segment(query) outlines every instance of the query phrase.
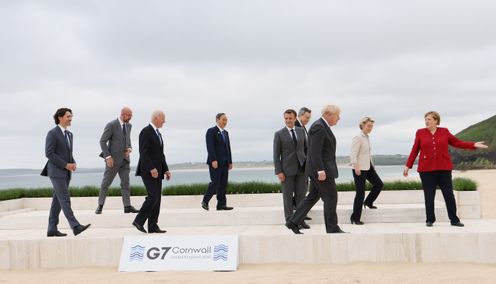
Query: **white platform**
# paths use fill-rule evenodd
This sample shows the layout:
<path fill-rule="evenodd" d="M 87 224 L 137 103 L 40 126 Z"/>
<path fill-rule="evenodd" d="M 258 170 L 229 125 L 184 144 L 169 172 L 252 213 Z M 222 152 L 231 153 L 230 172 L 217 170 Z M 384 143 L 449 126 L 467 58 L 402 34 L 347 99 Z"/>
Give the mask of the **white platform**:
<path fill-rule="evenodd" d="M 426 228 L 422 192 L 383 192 L 377 202 L 378 210 L 363 209 L 364 226 L 350 225 L 349 221 L 354 193 L 339 193 L 338 217 L 342 228 L 350 234 L 326 234 L 322 218 L 322 206 L 319 202 L 311 212 L 310 230 L 303 230 L 304 235 L 295 235 L 283 226 L 282 200 L 280 194 L 234 195 L 228 197 L 229 204 L 236 208 L 232 211 L 205 211 L 200 208 L 201 196 L 164 196 L 159 225 L 171 235 L 222 234 L 237 234 L 240 238 L 240 263 L 294 262 L 299 263 L 346 263 L 360 261 L 455 262 L 496 263 L 496 220 L 480 220 L 479 194 L 461 193 L 456 196 L 461 217 L 466 226 L 462 228 L 452 227 L 447 220 L 444 202 L 437 200 L 436 205 L 437 222 L 433 228 Z M 23 199 L 0 202 L 0 269 L 21 269 L 93 266 L 102 267 L 117 267 L 124 236 L 141 235 L 131 224 L 134 214 L 124 214 L 120 197 L 108 198 L 102 215 L 94 215 L 97 198 L 72 198 L 73 209 L 80 222 L 93 224 L 88 230 L 76 237 L 72 236 L 62 213 L 59 229 L 70 234 L 66 238 L 46 238 L 46 228 L 50 198 Z M 133 197 L 132 202 L 137 208 L 141 205 L 144 197 Z M 211 201 L 210 207 L 215 209 L 215 200 Z"/>

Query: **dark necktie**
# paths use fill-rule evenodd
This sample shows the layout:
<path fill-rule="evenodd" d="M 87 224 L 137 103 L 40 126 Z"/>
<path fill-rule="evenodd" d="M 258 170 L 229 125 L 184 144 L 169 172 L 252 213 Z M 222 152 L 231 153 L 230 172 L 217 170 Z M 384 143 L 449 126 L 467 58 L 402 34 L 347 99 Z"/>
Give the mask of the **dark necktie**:
<path fill-rule="evenodd" d="M 224 143 L 226 143 L 226 135 L 225 130 L 222 130 L 221 133 L 221 135 L 223 139 Z"/>
<path fill-rule="evenodd" d="M 70 142 L 69 135 L 67 130 L 64 130 L 64 134 L 67 145 L 70 151 L 71 146 L 70 148 Z"/>
<path fill-rule="evenodd" d="M 295 134 L 294 129 L 291 129 L 291 133 L 293 142 L 294 142 L 295 146 L 297 145 L 297 139 Z"/>
<path fill-rule="evenodd" d="M 157 128 L 156 131 L 156 132 L 160 141 L 161 147 L 163 144 L 163 142 L 161 134 Z"/>
<path fill-rule="evenodd" d="M 127 132 L 126 134 L 127 131 L 126 130 L 125 124 L 124 122 L 122 125 L 123 134 L 125 138 L 126 136 Z"/>

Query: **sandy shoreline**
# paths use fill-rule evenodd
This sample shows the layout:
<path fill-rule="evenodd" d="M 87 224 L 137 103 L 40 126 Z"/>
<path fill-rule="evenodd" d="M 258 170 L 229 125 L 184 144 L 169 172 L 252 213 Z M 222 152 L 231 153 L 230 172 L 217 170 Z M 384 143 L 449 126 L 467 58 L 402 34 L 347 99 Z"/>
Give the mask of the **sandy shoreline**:
<path fill-rule="evenodd" d="M 456 263 L 365 263 L 361 262 L 343 265 L 315 265 L 279 263 L 275 264 L 240 265 L 238 271 L 232 272 L 214 272 L 180 271 L 137 273 L 139 272 L 121 273 L 114 268 L 47 269 L 25 270 L 6 270 L 0 271 L 0 283 L 206 283 L 306 283 L 430 283 L 494 283 L 496 272 L 496 264 Z M 481 195 L 481 207 L 483 219 L 496 219 L 496 170 L 475 170 L 477 171 L 455 172 L 454 177 L 467 177 L 476 181 Z"/>

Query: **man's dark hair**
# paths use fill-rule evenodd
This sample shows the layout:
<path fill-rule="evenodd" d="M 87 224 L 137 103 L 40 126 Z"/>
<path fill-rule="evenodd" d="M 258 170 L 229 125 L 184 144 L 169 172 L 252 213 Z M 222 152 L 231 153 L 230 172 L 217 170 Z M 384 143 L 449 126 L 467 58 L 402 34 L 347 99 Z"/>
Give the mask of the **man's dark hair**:
<path fill-rule="evenodd" d="M 58 125 L 60 122 L 59 117 L 63 117 L 66 113 L 67 112 L 71 113 L 72 115 L 72 110 L 68 108 L 59 108 L 56 112 L 53 117 L 56 125 Z"/>
<path fill-rule="evenodd" d="M 293 114 L 296 118 L 297 114 L 296 111 L 292 109 L 288 109 L 283 113 L 286 114 Z"/>
<path fill-rule="evenodd" d="M 310 109 L 306 107 L 302 107 L 302 109 L 301 107 L 298 113 L 298 116 L 302 116 L 304 114 L 308 112 L 309 113 L 311 113 L 311 110 Z"/>
<path fill-rule="evenodd" d="M 218 121 L 221 117 L 225 115 L 225 113 L 218 113 L 216 116 L 216 121 Z"/>

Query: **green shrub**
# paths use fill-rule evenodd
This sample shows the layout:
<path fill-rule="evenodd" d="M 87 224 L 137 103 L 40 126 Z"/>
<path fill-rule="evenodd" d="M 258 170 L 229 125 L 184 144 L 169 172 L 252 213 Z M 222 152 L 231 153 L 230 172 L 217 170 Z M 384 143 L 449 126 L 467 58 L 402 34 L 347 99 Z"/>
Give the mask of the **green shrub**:
<path fill-rule="evenodd" d="M 233 182 L 228 184 L 227 194 L 247 194 L 270 193 L 279 193 L 281 188 L 280 183 L 250 182 Z M 0 200 L 6 200 L 27 197 L 50 197 L 54 194 L 52 188 L 44 188 L 30 189 L 15 188 L 13 189 L 0 190 Z M 209 184 L 196 183 L 181 185 L 165 186 L 162 192 L 163 195 L 203 195 Z M 417 181 L 398 181 L 384 182 L 384 190 L 418 190 L 422 189 L 421 183 Z M 87 186 L 83 187 L 70 187 L 70 194 L 74 197 L 94 197 L 99 195 L 99 188 L 92 186 Z M 461 191 L 475 191 L 478 185 L 472 180 L 465 178 L 455 178 L 453 181 L 454 190 Z M 355 191 L 355 187 L 353 182 L 336 184 L 337 190 L 341 192 L 351 191 Z M 130 188 L 132 196 L 146 196 L 148 191 L 142 186 L 133 186 Z M 121 196 L 120 188 L 114 187 L 108 190 L 108 196 Z M 371 184 L 367 182 L 367 190 L 371 190 Z"/>

